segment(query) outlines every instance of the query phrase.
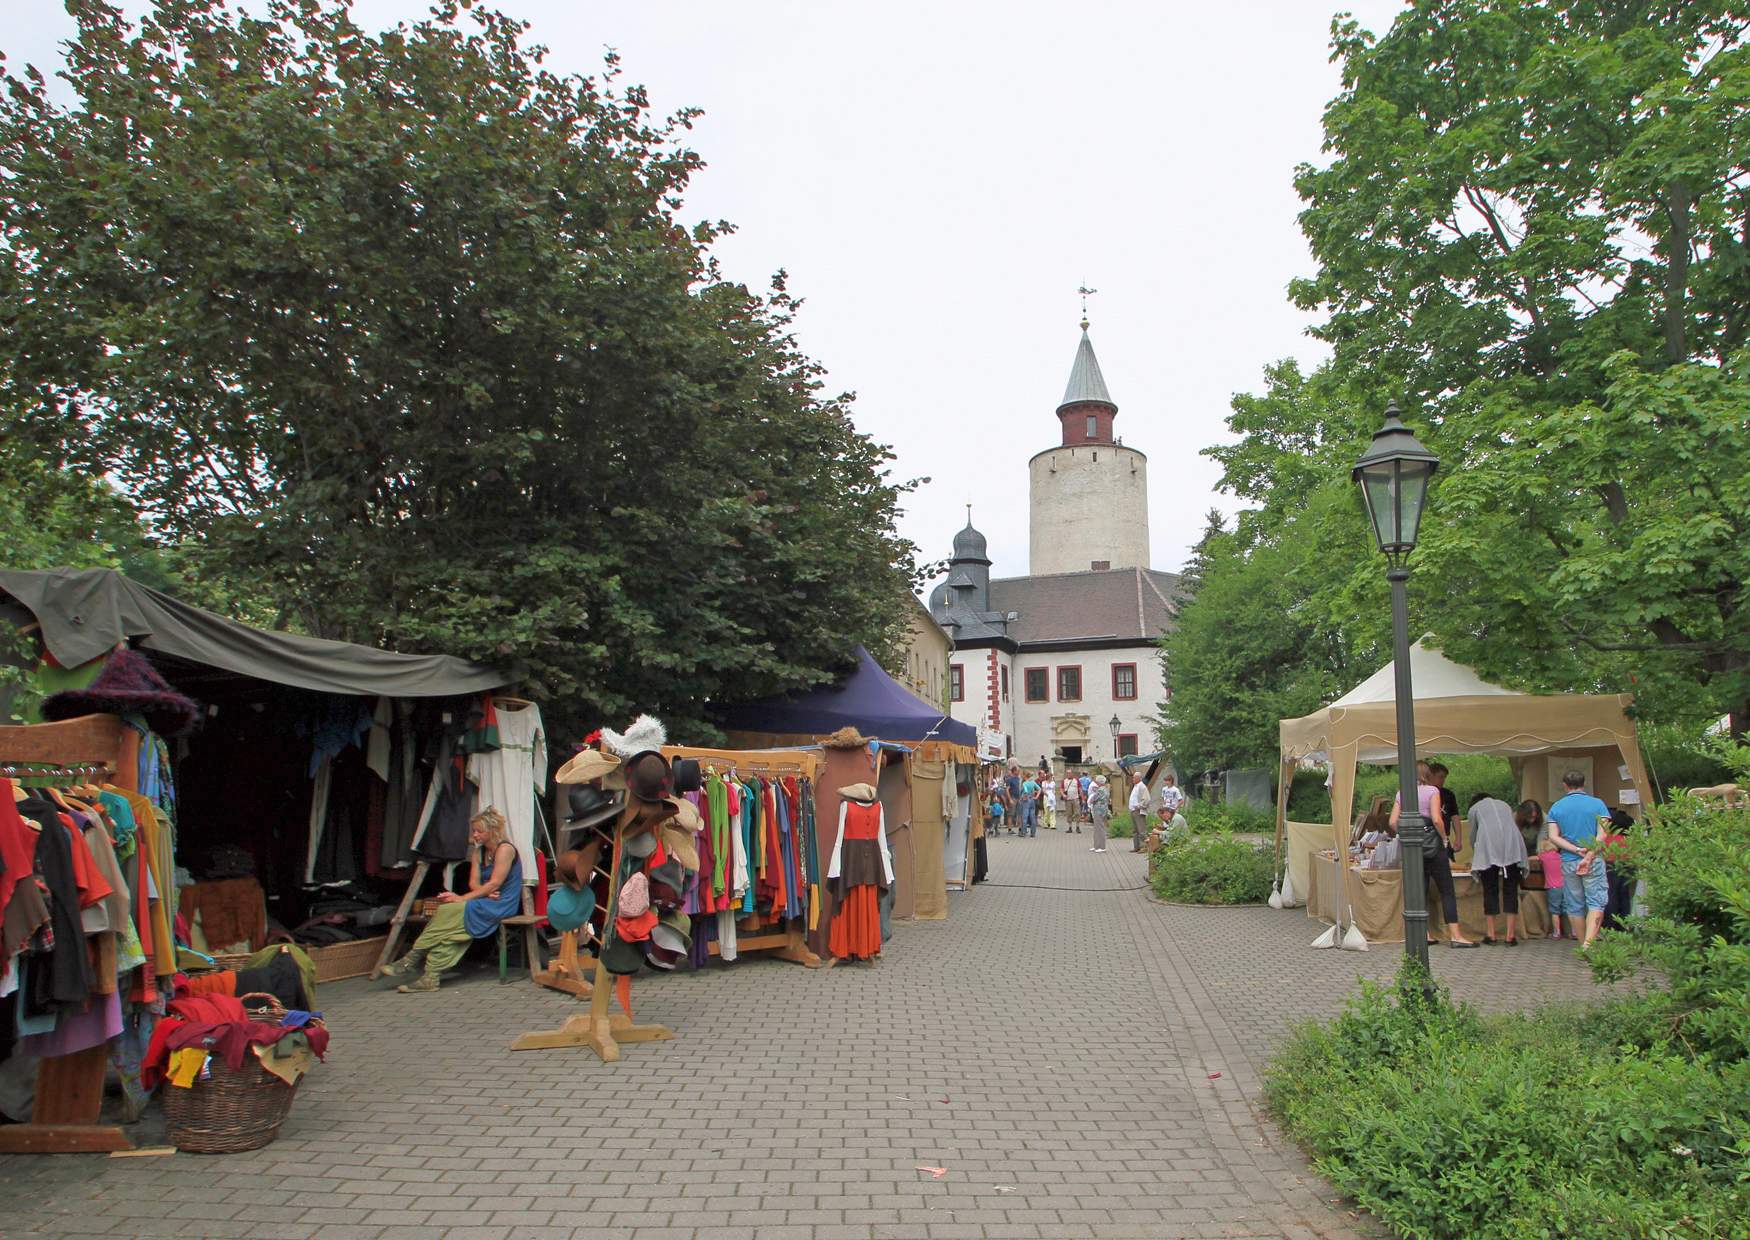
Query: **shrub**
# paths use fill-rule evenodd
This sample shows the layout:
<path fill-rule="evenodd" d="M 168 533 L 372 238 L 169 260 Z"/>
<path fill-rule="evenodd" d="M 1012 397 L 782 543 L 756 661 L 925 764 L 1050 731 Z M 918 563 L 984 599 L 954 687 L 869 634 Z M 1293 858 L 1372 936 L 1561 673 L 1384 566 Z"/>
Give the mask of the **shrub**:
<path fill-rule="evenodd" d="M 1108 839 L 1130 838 L 1132 833 L 1132 819 L 1127 809 L 1121 809 L 1114 813 L 1108 820 L 1106 834 Z"/>
<path fill-rule="evenodd" d="M 1153 890 L 1159 898 L 1176 902 L 1206 904 L 1256 904 L 1268 898 L 1273 875 L 1272 852 L 1231 836 L 1182 834 L 1171 840 L 1151 857 L 1150 874 Z"/>
<path fill-rule="evenodd" d="M 1218 801 L 1205 797 L 1189 799 L 1182 810 L 1193 833 L 1214 833 L 1247 832 L 1273 835 L 1275 828 L 1274 810 L 1254 807 L 1244 802 L 1227 800 Z"/>
<path fill-rule="evenodd" d="M 1555 1235 L 1586 1238 L 1744 1236 L 1750 1211 L 1750 1068 L 1738 1063 L 1725 1069 L 1672 1051 L 1648 1052 L 1602 1042 L 1594 1015 L 1558 1010 L 1531 1016 L 1482 1017 L 1436 990 L 1429 996 L 1407 966 L 1393 989 L 1367 984 L 1336 1022 L 1299 1028 L 1267 1072 L 1266 1097 L 1287 1131 L 1309 1148 L 1321 1173 L 1402 1234 L 1434 1240 Z"/>

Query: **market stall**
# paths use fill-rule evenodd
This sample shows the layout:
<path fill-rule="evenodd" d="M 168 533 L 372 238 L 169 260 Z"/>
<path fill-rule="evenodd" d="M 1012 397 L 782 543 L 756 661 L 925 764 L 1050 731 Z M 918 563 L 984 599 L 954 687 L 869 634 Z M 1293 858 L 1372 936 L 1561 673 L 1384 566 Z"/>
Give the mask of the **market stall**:
<path fill-rule="evenodd" d="M 16 626 L 33 629 L 41 645 L 43 710 L 56 717 L 121 709 L 141 678 L 158 678 L 196 713 L 191 726 L 165 749 L 165 770 L 174 771 L 176 863 L 186 873 L 176 892 L 193 946 L 210 953 L 245 954 L 289 937 L 309 949 L 329 978 L 367 973 L 382 951 L 395 910 L 420 862 L 448 866 L 461 860 L 474 790 L 505 799 L 519 853 L 528 853 L 530 876 L 539 822 L 535 791 L 546 775 L 538 707 L 489 692 L 509 680 L 507 674 L 447 656 L 414 656 L 251 627 L 187 604 L 107 570 L 0 571 L 0 609 Z"/>
<path fill-rule="evenodd" d="M 749 749 L 818 744 L 834 735 L 857 737 L 861 745 L 827 750 L 827 766 L 818 784 L 816 822 L 823 833 L 836 824 L 839 808 L 838 788 L 866 781 L 876 786 L 885 811 L 896 874 L 889 916 L 900 920 L 945 918 L 949 881 L 963 887 L 969 884 L 969 857 L 982 822 L 959 789 L 974 787 L 977 731 L 948 717 L 938 705 L 926 702 L 888 674 L 859 646 L 853 671 L 836 683 L 798 694 L 727 707 L 719 714 L 732 746 Z"/>
<path fill-rule="evenodd" d="M 1523 795 L 1548 803 L 1563 770 L 1578 766 L 1587 774 L 1589 791 L 1636 814 L 1649 801 L 1650 789 L 1634 723 L 1629 716 L 1630 695 L 1534 695 L 1515 692 L 1483 681 L 1476 673 L 1417 642 L 1410 650 L 1418 754 L 1493 754 L 1509 757 Z M 1394 668 L 1388 664 L 1318 713 L 1281 721 L 1277 833 L 1278 866 L 1284 861 L 1295 891 L 1303 896 L 1317 886 L 1328 921 L 1354 922 L 1369 939 L 1368 923 L 1380 929 L 1401 917 L 1401 893 L 1384 876 L 1357 881 L 1349 853 L 1357 763 L 1391 764 L 1397 761 Z M 1290 822 L 1286 813 L 1293 772 L 1305 763 L 1328 769 L 1333 821 L 1327 824 Z M 1328 851 L 1326 872 L 1314 878 L 1314 857 Z M 1320 909 L 1309 902 L 1309 915 L 1320 917 Z"/>

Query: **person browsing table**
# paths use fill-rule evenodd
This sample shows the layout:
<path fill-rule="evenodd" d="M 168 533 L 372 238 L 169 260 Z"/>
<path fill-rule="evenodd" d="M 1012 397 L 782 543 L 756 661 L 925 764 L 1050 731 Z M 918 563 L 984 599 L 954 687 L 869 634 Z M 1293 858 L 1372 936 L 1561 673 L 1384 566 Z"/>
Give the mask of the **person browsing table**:
<path fill-rule="evenodd" d="M 1599 931 L 1608 902 L 1608 879 L 1605 862 L 1598 850 L 1599 825 L 1609 823 L 1610 811 L 1603 801 L 1585 792 L 1585 776 L 1577 770 L 1569 770 L 1563 776 L 1564 795 L 1548 810 L 1549 838 L 1560 856 L 1566 905 L 1572 914 L 1585 909 L 1583 950 L 1589 950 Z"/>

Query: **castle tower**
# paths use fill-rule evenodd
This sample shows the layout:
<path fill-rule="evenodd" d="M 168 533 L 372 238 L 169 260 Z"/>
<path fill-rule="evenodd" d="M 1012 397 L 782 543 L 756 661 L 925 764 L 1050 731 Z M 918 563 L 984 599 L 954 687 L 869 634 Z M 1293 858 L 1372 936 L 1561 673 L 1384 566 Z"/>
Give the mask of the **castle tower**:
<path fill-rule="evenodd" d="M 1030 576 L 1094 570 L 1150 567 L 1146 455 L 1119 443 L 1112 432 L 1118 408 L 1109 395 L 1087 332 L 1088 320 L 1081 321 L 1082 334 L 1062 402 L 1056 411 L 1061 431 L 1061 444 L 1038 453 L 1030 461 Z"/>

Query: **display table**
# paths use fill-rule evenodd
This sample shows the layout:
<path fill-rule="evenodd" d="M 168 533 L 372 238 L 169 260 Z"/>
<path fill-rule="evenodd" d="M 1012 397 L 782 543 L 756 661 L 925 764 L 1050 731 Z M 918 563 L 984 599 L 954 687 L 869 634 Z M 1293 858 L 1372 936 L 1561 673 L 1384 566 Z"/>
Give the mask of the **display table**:
<path fill-rule="evenodd" d="M 1385 870 L 1350 869 L 1347 877 L 1354 921 L 1369 942 L 1403 942 L 1403 908 L 1401 871 L 1395 867 Z M 1335 923 L 1339 882 L 1337 858 L 1315 853 L 1309 860 L 1310 887 L 1306 905 L 1309 916 L 1327 923 Z M 1480 940 L 1486 933 L 1480 883 L 1468 872 L 1454 875 L 1461 930 L 1468 939 Z M 1540 938 L 1549 935 L 1551 924 L 1544 891 L 1521 889 L 1519 896 L 1520 938 Z M 1429 938 L 1444 941 L 1447 935 L 1437 891 L 1428 885 Z M 1498 934 L 1505 935 L 1505 924 L 1497 921 Z"/>

